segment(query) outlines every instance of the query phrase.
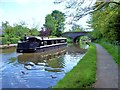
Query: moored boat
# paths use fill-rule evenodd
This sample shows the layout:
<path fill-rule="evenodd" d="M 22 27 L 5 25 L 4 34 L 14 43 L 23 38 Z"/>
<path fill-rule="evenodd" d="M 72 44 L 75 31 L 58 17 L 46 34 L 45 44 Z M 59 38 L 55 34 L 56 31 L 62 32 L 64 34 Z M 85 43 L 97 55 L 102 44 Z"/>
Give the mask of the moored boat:
<path fill-rule="evenodd" d="M 19 41 L 17 45 L 17 52 L 20 53 L 26 53 L 29 52 L 27 53 L 34 52 L 42 52 L 57 48 L 61 48 L 62 47 L 67 46 L 67 42 L 66 38 L 44 38 L 32 36 L 31 37 L 27 37 L 24 41 Z"/>

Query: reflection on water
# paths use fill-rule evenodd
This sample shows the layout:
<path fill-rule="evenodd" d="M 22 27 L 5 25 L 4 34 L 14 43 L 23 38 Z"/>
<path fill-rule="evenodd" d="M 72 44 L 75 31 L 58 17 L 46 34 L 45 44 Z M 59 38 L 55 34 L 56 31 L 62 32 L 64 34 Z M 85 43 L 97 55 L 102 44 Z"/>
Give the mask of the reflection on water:
<path fill-rule="evenodd" d="M 88 42 L 83 41 L 80 42 L 80 47 L 84 49 L 86 49 L 90 46 L 85 44 Z"/>
<path fill-rule="evenodd" d="M 78 48 L 80 47 L 76 45 L 73 45 L 66 48 L 59 50 L 52 50 L 51 52 L 47 53 L 26 53 L 20 54 L 15 52 L 15 50 L 14 48 L 12 53 L 11 50 L 7 52 L 6 51 L 2 51 L 5 52 L 1 54 L 2 56 L 2 65 L 0 68 L 0 69 L 2 72 L 2 80 L 3 78 L 2 85 L 4 88 L 8 88 L 44 88 L 53 87 L 60 79 L 64 77 L 64 75 L 72 69 L 79 61 L 84 55 L 86 51 L 85 49 Z"/>
<path fill-rule="evenodd" d="M 9 59 L 9 63 L 12 63 L 16 61 L 18 59 L 16 57 L 12 57 Z"/>
<path fill-rule="evenodd" d="M 10 47 L 12 48 L 7 48 L 2 50 L 1 48 L 2 51 L 0 52 L 7 54 L 11 53 L 16 51 L 16 48 L 14 47 Z"/>

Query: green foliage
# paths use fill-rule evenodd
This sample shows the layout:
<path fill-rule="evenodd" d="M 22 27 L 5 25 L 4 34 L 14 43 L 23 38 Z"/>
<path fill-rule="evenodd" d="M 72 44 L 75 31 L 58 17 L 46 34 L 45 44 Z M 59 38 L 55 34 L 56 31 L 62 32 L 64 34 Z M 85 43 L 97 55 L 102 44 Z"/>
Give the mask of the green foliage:
<path fill-rule="evenodd" d="M 50 30 L 50 35 L 60 37 L 58 36 L 62 36 L 61 35 L 64 30 L 64 24 L 65 18 L 64 13 L 61 12 L 57 10 L 55 10 L 50 14 L 48 14 L 45 18 L 45 25 L 47 30 Z"/>
<path fill-rule="evenodd" d="M 56 36 L 48 36 L 51 38 L 56 38 Z"/>
<path fill-rule="evenodd" d="M 20 41 L 20 38 L 10 38 L 10 42 L 13 44 L 17 43 L 19 39 Z"/>
<path fill-rule="evenodd" d="M 73 43 L 72 39 L 68 38 L 67 39 L 68 44 L 69 43 Z"/>
<path fill-rule="evenodd" d="M 11 42 L 7 41 L 6 43 L 7 45 L 11 44 Z"/>
<path fill-rule="evenodd" d="M 74 67 L 71 71 L 66 74 L 64 78 L 60 80 L 54 88 L 92 88 L 92 84 L 95 82 L 96 72 L 96 61 L 97 57 L 96 52 L 96 48 L 94 44 L 91 44 L 86 54 L 80 61 L 77 65 L 77 66 Z"/>
<path fill-rule="evenodd" d="M 6 21 L 5 24 L 3 21 L 2 23 L 3 33 L 1 37 L 2 39 L 2 43 L 0 44 L 8 44 L 9 41 L 10 45 L 12 43 L 17 43 L 18 40 L 23 39 L 25 34 L 27 34 L 27 36 L 35 36 L 39 35 L 39 30 L 38 32 L 36 28 L 28 29 L 30 28 L 28 28 L 23 24 L 17 24 L 13 26 L 11 26 L 10 27 L 9 22 Z"/>
<path fill-rule="evenodd" d="M 0 44 L 6 44 L 7 42 L 7 38 L 5 37 L 1 37 L 1 41 L 2 41 Z"/>
<path fill-rule="evenodd" d="M 89 37 L 87 36 L 81 36 L 80 39 L 84 41 L 90 40 L 89 39 Z"/>
<path fill-rule="evenodd" d="M 2 45 L 2 37 L 0 37 L 0 45 Z"/>
<path fill-rule="evenodd" d="M 93 33 L 92 31 L 92 36 L 98 40 L 95 40 L 99 42 L 97 43 L 100 43 L 111 55 L 116 62 L 120 67 L 120 62 L 119 62 L 120 60 L 117 59 L 119 59 L 118 56 L 118 48 L 120 47 L 119 45 L 111 44 L 109 44 L 117 41 L 120 43 L 119 34 L 120 32 L 119 27 L 120 15 L 118 13 L 120 10 L 118 6 L 119 5 L 113 4 L 112 3 L 108 5 L 100 10 L 95 12 L 92 14 L 92 18 L 91 22 L 92 26 L 94 29 Z"/>
<path fill-rule="evenodd" d="M 119 57 L 119 55 L 118 51 L 120 47 L 120 46 L 114 44 L 108 43 L 110 42 L 106 42 L 103 40 L 99 42 L 108 52 L 109 53 L 110 53 L 113 58 L 116 62 L 116 64 L 117 62 L 120 67 L 120 61 L 118 57 Z"/>
<path fill-rule="evenodd" d="M 48 31 L 49 29 L 50 31 L 50 35 L 55 36 L 56 32 L 56 26 L 57 26 L 55 21 L 51 14 L 48 14 L 45 18 L 45 25 Z"/>
<path fill-rule="evenodd" d="M 92 18 L 91 23 L 94 30 L 92 33 L 92 36 L 97 39 L 99 40 L 100 39 L 104 38 L 105 40 L 110 42 L 115 41 L 119 41 L 119 37 L 118 36 L 120 35 L 118 35 L 120 32 L 119 27 L 118 29 L 119 25 L 120 17 L 118 13 L 120 9 L 117 8 L 119 7 L 115 4 L 111 3 L 112 4 L 105 5 L 107 6 L 93 13 L 92 14 Z M 98 1 L 96 4 L 97 6 Z"/>
<path fill-rule="evenodd" d="M 38 30 L 36 28 L 32 28 L 29 32 L 29 36 L 38 36 L 39 34 Z"/>

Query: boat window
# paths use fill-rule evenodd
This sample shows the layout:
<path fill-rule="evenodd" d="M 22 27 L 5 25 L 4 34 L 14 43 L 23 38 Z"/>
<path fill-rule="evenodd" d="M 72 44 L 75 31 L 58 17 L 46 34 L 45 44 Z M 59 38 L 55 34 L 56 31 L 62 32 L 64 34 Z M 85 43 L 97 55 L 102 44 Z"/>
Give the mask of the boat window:
<path fill-rule="evenodd" d="M 49 39 L 47 42 L 47 45 L 51 45 L 52 43 L 51 39 L 50 41 Z"/>
<path fill-rule="evenodd" d="M 40 46 L 44 46 L 44 41 L 41 41 Z"/>
<path fill-rule="evenodd" d="M 65 41 L 66 40 L 61 40 L 60 43 L 64 43 Z"/>
<path fill-rule="evenodd" d="M 30 43 L 30 47 L 34 48 L 39 46 L 39 42 L 35 41 L 31 42 Z"/>
<path fill-rule="evenodd" d="M 39 40 L 36 38 L 29 38 L 28 41 L 30 43 L 30 47 L 39 47 L 40 45 L 40 40 Z"/>
<path fill-rule="evenodd" d="M 56 42 L 57 43 L 58 43 L 57 39 Z"/>
<path fill-rule="evenodd" d="M 54 44 L 56 44 L 56 40 L 54 40 Z"/>
<path fill-rule="evenodd" d="M 44 45 L 47 45 L 47 41 L 44 41 Z"/>
<path fill-rule="evenodd" d="M 54 40 L 52 40 L 51 43 L 54 44 Z"/>

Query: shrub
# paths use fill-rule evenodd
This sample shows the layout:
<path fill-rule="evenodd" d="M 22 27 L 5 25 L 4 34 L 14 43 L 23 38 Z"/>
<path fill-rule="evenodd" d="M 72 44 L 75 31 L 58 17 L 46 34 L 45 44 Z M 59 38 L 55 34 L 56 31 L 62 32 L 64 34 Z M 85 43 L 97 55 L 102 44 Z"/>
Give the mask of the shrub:
<path fill-rule="evenodd" d="M 14 44 L 18 42 L 19 38 L 11 38 L 10 41 L 13 45 Z"/>
<path fill-rule="evenodd" d="M 0 44 L 7 44 L 7 38 L 5 37 L 1 37 L 1 41 L 2 41 Z"/>
<path fill-rule="evenodd" d="M 67 42 L 70 43 L 72 43 L 72 39 L 68 38 L 67 37 Z"/>

